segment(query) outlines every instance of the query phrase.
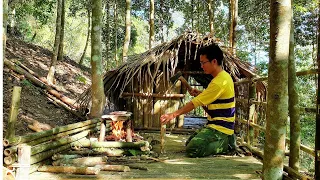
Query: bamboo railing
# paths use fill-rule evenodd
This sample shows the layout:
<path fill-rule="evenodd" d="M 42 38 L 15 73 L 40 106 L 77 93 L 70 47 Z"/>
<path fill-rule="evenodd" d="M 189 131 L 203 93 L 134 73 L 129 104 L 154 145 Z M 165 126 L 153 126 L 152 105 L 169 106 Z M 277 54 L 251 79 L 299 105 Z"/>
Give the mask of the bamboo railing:
<path fill-rule="evenodd" d="M 268 77 L 257 77 L 259 78 L 245 79 L 235 83 L 235 87 L 239 86 L 243 89 L 247 89 L 249 94 L 241 94 L 236 98 L 236 102 L 240 110 L 237 114 L 236 121 L 244 126 L 244 130 L 246 134 L 246 142 L 244 137 L 242 135 L 240 141 L 243 145 L 247 146 L 251 151 L 260 153 L 261 157 L 264 154 L 256 148 L 251 141 L 255 137 L 253 137 L 256 131 L 261 132 L 266 132 L 266 128 L 262 125 L 261 125 L 254 121 L 256 118 L 250 116 L 250 108 L 252 105 L 256 105 L 256 107 L 262 108 L 266 113 L 267 106 L 267 102 L 259 100 L 257 98 L 250 95 L 250 85 L 254 85 L 258 82 L 264 81 L 268 80 Z M 300 144 L 300 150 L 315 158 L 315 149 L 309 147 L 302 144 Z M 318 69 L 312 69 L 305 71 L 297 72 L 296 75 L 299 76 L 309 75 L 318 73 Z M 287 166 L 283 169 L 294 176 L 293 177 L 301 178 L 301 177 L 305 178 L 306 177 L 298 174 L 300 173 Z M 300 107 L 300 112 L 317 113 L 316 108 L 304 107 Z M 290 139 L 286 137 L 286 144 L 290 144 Z M 243 127 L 242 130 L 243 132 Z"/>

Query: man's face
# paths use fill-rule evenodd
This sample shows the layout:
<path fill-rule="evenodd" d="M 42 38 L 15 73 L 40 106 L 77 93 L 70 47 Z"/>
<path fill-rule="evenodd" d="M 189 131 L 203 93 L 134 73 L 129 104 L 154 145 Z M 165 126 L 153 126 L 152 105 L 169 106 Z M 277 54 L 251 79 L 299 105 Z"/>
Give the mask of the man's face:
<path fill-rule="evenodd" d="M 205 73 L 206 74 L 211 74 L 215 67 L 217 63 L 217 61 L 215 59 L 210 62 L 207 57 L 206 55 L 200 55 L 200 62 L 201 66 Z"/>

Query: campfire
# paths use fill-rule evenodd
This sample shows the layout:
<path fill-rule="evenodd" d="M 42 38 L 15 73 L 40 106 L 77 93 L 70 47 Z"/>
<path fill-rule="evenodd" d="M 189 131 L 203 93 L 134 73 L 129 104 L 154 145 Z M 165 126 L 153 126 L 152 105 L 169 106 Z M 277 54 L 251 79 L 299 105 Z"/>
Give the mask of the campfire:
<path fill-rule="evenodd" d="M 112 119 L 112 122 L 110 123 L 111 129 L 111 134 L 107 135 L 105 138 L 105 140 L 110 141 L 117 141 L 126 142 L 124 141 L 130 142 L 132 141 L 133 133 L 132 134 L 133 129 L 132 127 L 130 118 L 131 114 L 130 112 L 122 111 L 116 111 L 118 112 L 113 112 L 109 114 L 111 115 L 105 115 L 101 118 Z"/>

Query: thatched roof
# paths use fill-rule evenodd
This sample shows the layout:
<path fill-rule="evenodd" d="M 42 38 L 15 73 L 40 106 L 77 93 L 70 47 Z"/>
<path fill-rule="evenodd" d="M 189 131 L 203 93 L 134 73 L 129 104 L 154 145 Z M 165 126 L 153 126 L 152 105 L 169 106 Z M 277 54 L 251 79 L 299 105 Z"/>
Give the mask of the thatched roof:
<path fill-rule="evenodd" d="M 142 80 L 145 76 L 149 76 L 149 85 L 152 86 L 156 84 L 155 80 L 161 74 L 167 80 L 178 71 L 198 72 L 202 72 L 197 52 L 200 47 L 216 43 L 220 46 L 224 53 L 224 59 L 223 68 L 230 73 L 235 82 L 243 78 L 250 78 L 255 76 L 254 72 L 254 68 L 247 63 L 242 61 L 236 57 L 232 56 L 224 47 L 222 43 L 214 40 L 214 38 L 208 37 L 201 38 L 199 34 L 187 32 L 169 42 L 163 43 L 141 54 L 130 56 L 127 61 L 115 69 L 106 73 L 104 77 L 104 84 L 105 94 L 110 102 L 116 102 L 124 91 L 129 85 L 133 86 L 132 80 L 136 78 L 141 82 L 146 82 Z M 207 87 L 213 76 L 199 73 L 188 73 L 192 77 L 203 86 Z M 83 107 L 87 107 L 91 99 L 91 89 L 88 89 L 79 99 L 79 101 Z"/>

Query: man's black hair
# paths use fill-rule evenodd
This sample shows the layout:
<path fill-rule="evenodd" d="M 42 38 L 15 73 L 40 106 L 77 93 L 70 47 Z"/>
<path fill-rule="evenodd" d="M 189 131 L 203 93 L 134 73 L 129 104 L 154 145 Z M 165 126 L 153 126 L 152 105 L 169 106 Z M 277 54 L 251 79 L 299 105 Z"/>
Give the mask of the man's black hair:
<path fill-rule="evenodd" d="M 219 46 L 216 44 L 212 44 L 208 46 L 205 46 L 199 49 L 199 55 L 206 55 L 206 56 L 210 62 L 214 59 L 216 59 L 218 64 L 218 65 L 222 65 L 223 57 L 223 53 Z"/>

